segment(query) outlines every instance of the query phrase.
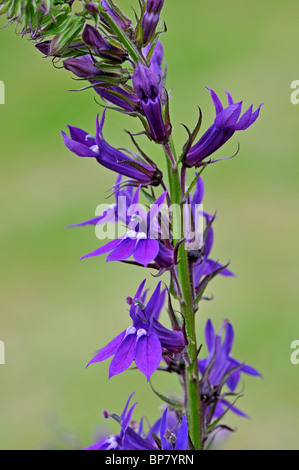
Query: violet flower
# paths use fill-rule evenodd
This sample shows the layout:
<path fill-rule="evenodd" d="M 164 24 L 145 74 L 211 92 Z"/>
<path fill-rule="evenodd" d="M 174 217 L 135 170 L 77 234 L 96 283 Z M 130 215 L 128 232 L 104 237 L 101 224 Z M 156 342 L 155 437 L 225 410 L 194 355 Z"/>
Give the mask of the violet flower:
<path fill-rule="evenodd" d="M 102 247 L 82 257 L 81 259 L 93 257 L 108 253 L 107 261 L 123 261 L 129 259 L 132 255 L 137 263 L 146 267 L 149 263 L 157 259 L 159 253 L 163 246 L 162 242 L 158 240 L 160 229 L 156 219 L 163 207 L 166 195 L 165 191 L 151 207 L 147 215 L 139 205 L 139 198 L 141 186 L 139 187 L 136 192 L 129 207 L 128 212 L 131 217 L 128 228 L 130 229 L 125 235 L 115 240 L 109 242 Z M 171 265 L 174 259 L 171 259 L 172 249 L 168 255 L 166 247 L 163 252 L 164 253 L 170 258 Z"/>
<path fill-rule="evenodd" d="M 109 169 L 129 178 L 133 183 L 137 183 L 143 185 L 159 185 L 162 179 L 162 174 L 157 168 L 155 164 L 150 165 L 136 160 L 117 149 L 110 146 L 105 140 L 102 134 L 105 117 L 105 109 L 100 124 L 98 117 L 96 123 L 96 137 L 91 136 L 86 132 L 76 127 L 68 126 L 70 131 L 70 137 L 67 136 L 66 133 L 62 132 L 64 142 L 67 148 L 78 156 L 83 157 L 95 158 L 99 164 Z"/>
<path fill-rule="evenodd" d="M 158 143 L 164 143 L 167 139 L 168 130 L 163 120 L 162 113 L 159 84 L 157 80 L 156 72 L 140 63 L 138 63 L 133 76 L 133 85 L 140 102 L 142 110 L 147 120 L 150 130 L 151 137 Z"/>
<path fill-rule="evenodd" d="M 145 303 L 147 291 L 143 292 L 146 280 L 144 280 L 139 287 L 134 298 L 128 298 L 127 301 L 130 306 L 130 315 L 133 322 L 133 325 L 119 335 L 106 346 L 98 352 L 88 365 L 104 361 L 112 356 L 114 356 L 109 369 L 109 378 L 122 373 L 130 367 L 133 361 L 135 361 L 136 366 L 146 377 L 148 381 L 151 376 L 157 369 L 162 359 L 162 349 L 169 354 L 180 354 L 185 347 L 185 341 L 182 331 L 171 331 L 164 327 L 158 320 L 165 301 L 165 290 L 161 292 L 161 281 L 145 306 Z"/>
<path fill-rule="evenodd" d="M 82 450 L 106 450 L 104 451 L 113 450 L 123 450 L 123 443 L 125 436 L 125 434 L 130 424 L 133 412 L 137 404 L 136 402 L 129 410 L 129 405 L 134 393 L 132 393 L 129 398 L 123 411 L 120 417 L 117 417 L 117 415 L 113 415 L 117 420 L 121 426 L 121 432 L 117 435 L 112 435 L 89 447 Z M 106 412 L 104 412 L 104 416 L 108 418 L 109 414 Z"/>
<path fill-rule="evenodd" d="M 208 320 L 205 331 L 206 344 L 210 355 L 206 358 L 198 361 L 199 371 L 203 376 L 208 368 L 210 368 L 207 378 L 211 386 L 218 387 L 223 381 L 227 373 L 235 368 L 240 367 L 229 375 L 225 382 L 230 392 L 235 392 L 241 378 L 242 373 L 253 376 L 257 376 L 261 377 L 261 374 L 255 369 L 235 359 L 231 354 L 234 338 L 234 331 L 232 325 L 226 320 L 216 334 L 211 320 Z M 224 398 L 220 397 L 213 414 L 214 419 L 221 416 L 227 408 L 240 416 L 247 417 L 247 415 L 237 408 L 233 406 Z"/>
<path fill-rule="evenodd" d="M 175 413 L 166 409 L 163 414 L 162 418 L 157 421 L 151 428 L 150 432 L 144 436 L 143 425 L 143 419 L 138 426 L 131 420 L 137 403 L 129 408 L 129 405 L 134 393 L 132 393 L 127 402 L 124 410 L 120 416 L 104 412 L 105 418 L 113 418 L 120 424 L 121 428 L 119 434 L 110 436 L 83 450 L 126 451 L 124 450 L 147 451 L 170 450 L 188 450 L 188 428 L 186 416 L 179 422 Z M 153 434 L 157 436 L 159 432 L 161 445 L 156 442 L 153 438 Z"/>
<path fill-rule="evenodd" d="M 201 165 L 204 160 L 219 149 L 222 146 L 233 136 L 236 131 L 245 130 L 251 126 L 259 116 L 261 105 L 253 113 L 253 105 L 240 117 L 242 106 L 242 102 L 234 103 L 231 95 L 227 92 L 229 106 L 224 109 L 220 100 L 214 91 L 209 88 L 216 112 L 216 118 L 213 124 L 195 145 L 189 151 L 185 159 L 185 165 L 189 167 L 197 166 Z"/>

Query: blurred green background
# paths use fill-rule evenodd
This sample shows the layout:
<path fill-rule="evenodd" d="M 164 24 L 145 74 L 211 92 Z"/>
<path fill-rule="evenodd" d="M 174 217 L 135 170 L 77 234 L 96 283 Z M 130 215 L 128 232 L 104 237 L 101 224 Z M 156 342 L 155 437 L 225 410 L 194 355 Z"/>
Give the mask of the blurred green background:
<path fill-rule="evenodd" d="M 59 131 L 69 123 L 94 132 L 95 115 L 101 109 L 94 103 L 92 91 L 73 93 L 66 91 L 78 86 L 68 73 L 54 68 L 49 60 L 43 58 L 30 42 L 15 35 L 13 26 L 0 31 L 0 79 L 6 84 L 6 104 L 0 106 L 1 134 L 1 299 L 0 338 L 6 344 L 6 365 L 0 367 L 0 449 L 37 449 L 55 445 L 58 429 L 67 429 L 79 437 L 80 445 L 90 445 L 94 429 L 104 423 L 101 413 L 103 409 L 119 412 L 128 396 L 134 389 L 139 403 L 135 417 L 147 414 L 153 422 L 158 416 L 161 403 L 151 392 L 144 377 L 133 371 L 107 381 L 109 362 L 85 370 L 85 366 L 95 351 L 129 325 L 125 297 L 135 294 L 137 285 L 145 277 L 154 285 L 150 273 L 115 263 L 105 264 L 105 256 L 80 263 L 79 257 L 99 246 L 93 230 L 86 228 L 65 231 L 64 226 L 92 217 L 97 204 L 105 202 L 105 191 L 113 184 L 114 176 L 94 162 L 78 159 L 64 148 Z M 245 378 L 245 396 L 238 405 L 252 417 L 248 422 L 230 414 L 226 421 L 239 429 L 224 446 L 229 449 L 298 449 L 298 386 L 299 368 L 290 363 L 290 343 L 299 338 L 298 309 L 298 149 L 298 125 L 299 107 L 290 103 L 291 81 L 299 80 L 298 59 L 298 1 L 281 0 L 241 2 L 234 0 L 210 2 L 167 0 L 164 14 L 169 32 L 163 39 L 169 68 L 168 87 L 172 89 L 172 111 L 177 145 L 181 147 L 186 136 L 179 123 L 193 126 L 197 117 L 197 103 L 204 111 L 204 130 L 210 125 L 215 113 L 206 86 L 211 87 L 225 100 L 225 88 L 246 105 L 264 103 L 260 119 L 247 131 L 236 136 L 219 152 L 219 156 L 231 156 L 240 140 L 241 150 L 237 159 L 213 166 L 205 172 L 206 192 L 205 209 L 218 212 L 214 257 L 224 261 L 231 260 L 237 279 L 218 279 L 208 288 L 216 300 L 202 305 L 198 327 L 201 332 L 209 316 L 218 326 L 226 316 L 233 323 L 236 333 L 234 356 L 261 370 L 264 379 Z M 137 129 L 129 118 L 110 112 L 104 134 L 114 146 L 130 145 L 122 129 Z M 157 374 L 152 378 L 155 385 L 163 394 L 178 389 L 175 378 Z M 153 146 L 152 158 L 162 158 L 157 147 Z M 121 0 L 127 11 L 131 2 Z"/>

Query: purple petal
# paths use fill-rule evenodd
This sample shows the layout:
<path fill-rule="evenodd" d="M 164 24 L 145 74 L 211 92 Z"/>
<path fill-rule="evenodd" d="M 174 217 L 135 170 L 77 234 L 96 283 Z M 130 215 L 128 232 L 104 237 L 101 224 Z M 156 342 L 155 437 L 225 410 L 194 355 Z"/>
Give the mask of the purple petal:
<path fill-rule="evenodd" d="M 186 416 L 184 416 L 182 422 L 180 429 L 177 436 L 177 441 L 175 446 L 175 450 L 187 450 L 188 448 L 188 426 Z"/>
<path fill-rule="evenodd" d="M 234 130 L 242 130 L 246 128 L 249 123 L 251 119 L 253 109 L 253 105 L 251 105 L 249 109 L 244 113 L 238 122 L 234 127 Z"/>
<path fill-rule="evenodd" d="M 105 347 L 100 350 L 96 355 L 89 363 L 87 366 L 88 368 L 90 364 L 101 362 L 107 359 L 116 353 L 118 349 L 126 334 L 126 331 L 124 331 L 114 339 Z"/>
<path fill-rule="evenodd" d="M 109 378 L 110 378 L 123 372 L 130 367 L 134 359 L 135 351 L 136 339 L 136 334 L 128 334 L 122 342 L 117 351 L 110 365 L 109 372 Z"/>
<path fill-rule="evenodd" d="M 230 411 L 231 411 L 236 414 L 242 417 L 249 419 L 249 416 L 243 412 L 238 408 L 234 406 L 230 406 L 232 405 L 227 401 L 223 399 L 222 400 L 222 404 L 226 406 L 226 407 L 230 407 Z"/>
<path fill-rule="evenodd" d="M 240 102 L 232 105 L 225 109 L 219 114 L 218 115 L 215 120 L 215 125 L 220 128 L 230 128 L 235 126 L 239 118 L 241 112 L 242 106 L 242 102 Z"/>
<path fill-rule="evenodd" d="M 88 254 L 83 256 L 80 260 L 87 258 L 98 256 L 109 252 L 115 248 L 122 240 L 123 239 L 117 239 L 110 242 L 96 250 Z"/>
<path fill-rule="evenodd" d="M 121 415 L 121 419 L 124 420 L 125 416 L 126 416 L 129 405 L 130 402 L 135 393 L 134 391 L 129 397 L 127 401 L 124 409 Z"/>
<path fill-rule="evenodd" d="M 260 110 L 263 105 L 260 105 L 257 110 L 253 113 L 249 123 L 243 130 L 245 130 L 249 127 L 256 121 L 259 116 L 260 112 Z"/>
<path fill-rule="evenodd" d="M 228 91 L 225 91 L 226 95 L 227 93 L 228 102 L 229 106 L 233 105 L 234 103 L 233 99 L 231 95 Z"/>
<path fill-rule="evenodd" d="M 210 92 L 211 93 L 211 97 L 213 101 L 215 108 L 217 116 L 223 109 L 223 106 L 220 100 L 216 94 L 213 90 L 207 87 L 206 87 Z"/>
<path fill-rule="evenodd" d="M 231 351 L 233 345 L 234 337 L 234 331 L 232 326 L 229 322 L 226 327 L 226 334 L 222 347 L 224 351 L 226 356 L 228 357 Z"/>
<path fill-rule="evenodd" d="M 159 340 L 156 335 L 152 333 L 153 334 L 147 335 L 142 335 L 137 341 L 135 355 L 135 362 L 137 367 L 147 378 L 148 381 L 151 376 L 158 368 L 162 358 L 162 349 L 161 344 Z"/>
<path fill-rule="evenodd" d="M 125 238 L 116 246 L 107 258 L 107 262 L 112 261 L 121 261 L 130 258 L 134 251 L 136 245 L 136 241 L 135 239 Z"/>
<path fill-rule="evenodd" d="M 151 320 L 155 315 L 156 308 L 159 306 L 159 302 L 161 293 L 161 282 L 159 282 L 147 305 L 145 310 L 145 314 L 147 319 L 150 324 Z"/>
<path fill-rule="evenodd" d="M 147 239 L 139 239 L 137 242 L 136 247 L 134 251 L 134 258 L 136 262 L 141 264 L 145 266 L 146 267 L 149 263 L 155 259 L 159 252 L 159 244 L 157 240 Z"/>
<path fill-rule="evenodd" d="M 88 145 L 77 142 L 68 137 L 66 133 L 62 131 L 61 134 L 63 138 L 65 146 L 72 152 L 76 154 L 76 155 L 80 157 L 85 157 L 96 158 L 99 156 L 98 155 L 97 151 L 92 150 Z"/>
<path fill-rule="evenodd" d="M 209 319 L 206 325 L 205 332 L 205 336 L 207 347 L 210 353 L 211 353 L 214 351 L 215 347 L 215 333 L 213 325 L 211 320 Z"/>

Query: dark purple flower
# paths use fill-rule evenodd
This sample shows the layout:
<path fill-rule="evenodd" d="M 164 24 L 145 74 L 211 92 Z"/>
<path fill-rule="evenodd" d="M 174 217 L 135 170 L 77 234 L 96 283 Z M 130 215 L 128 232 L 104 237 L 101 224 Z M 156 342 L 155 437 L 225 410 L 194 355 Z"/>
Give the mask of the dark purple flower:
<path fill-rule="evenodd" d="M 111 147 L 105 140 L 102 134 L 105 117 L 105 110 L 100 123 L 97 117 L 96 126 L 96 137 L 91 136 L 86 132 L 76 127 L 68 126 L 70 131 L 70 138 L 63 131 L 62 134 L 66 147 L 78 156 L 83 157 L 95 158 L 99 164 L 107 168 L 131 179 L 136 185 L 136 182 L 142 185 L 159 185 L 162 179 L 162 173 L 154 166 L 137 161 L 119 150 Z"/>
<path fill-rule="evenodd" d="M 146 45 L 152 38 L 156 30 L 159 21 L 160 15 L 162 9 L 164 4 L 164 0 L 147 0 L 146 11 L 144 15 L 142 20 L 143 38 L 143 44 Z"/>
<path fill-rule="evenodd" d="M 156 219 L 163 207 L 166 195 L 165 191 L 151 207 L 147 215 L 139 204 L 140 186 L 133 197 L 132 202 L 128 210 L 128 214 L 130 217 L 130 222 L 128 226 L 129 230 L 125 235 L 115 240 L 109 242 L 102 247 L 82 257 L 81 259 L 93 257 L 108 253 L 107 261 L 123 261 L 133 256 L 136 262 L 144 266 L 146 266 L 157 258 L 163 244 L 158 240 L 160 229 L 159 225 Z M 172 253 L 170 250 L 169 258 Z M 171 263 L 173 266 L 173 258 Z"/>
<path fill-rule="evenodd" d="M 110 60 L 117 63 L 121 63 L 126 60 L 128 56 L 126 51 L 109 43 L 100 33 L 96 28 L 91 25 L 87 24 L 83 32 L 82 38 L 85 44 L 93 48 L 94 52 L 101 58 Z"/>
<path fill-rule="evenodd" d="M 69 71 L 70 71 L 75 75 L 81 78 L 87 79 L 91 79 L 97 77 L 99 77 L 101 73 L 100 69 L 96 66 L 92 60 L 89 60 L 84 56 L 80 58 L 72 58 L 66 59 L 63 63 L 64 68 Z"/>
<path fill-rule="evenodd" d="M 242 106 L 242 102 L 234 103 L 231 95 L 227 92 L 229 106 L 225 109 L 218 97 L 213 90 L 210 90 L 211 95 L 216 111 L 216 118 L 213 124 L 195 145 L 191 148 L 186 157 L 185 164 L 189 167 L 198 166 L 209 156 L 215 152 L 221 147 L 233 136 L 236 131 L 245 130 L 251 126 L 255 122 L 259 115 L 261 106 L 253 113 L 253 105 L 240 117 Z"/>
<path fill-rule="evenodd" d="M 161 143 L 167 140 L 168 130 L 163 120 L 160 96 L 160 90 L 156 75 L 156 72 L 140 63 L 138 63 L 133 76 L 133 85 L 140 102 L 142 110 L 147 120 L 150 130 L 151 137 L 157 142 Z"/>
<path fill-rule="evenodd" d="M 204 359 L 198 361 L 200 374 L 204 375 L 210 364 L 213 363 L 208 375 L 208 379 L 211 386 L 215 387 L 219 386 L 226 374 L 234 368 L 239 367 L 239 369 L 235 370 L 227 379 L 225 382 L 231 392 L 235 392 L 240 380 L 242 372 L 243 373 L 253 376 L 261 376 L 261 374 L 255 369 L 233 358 L 231 352 L 234 339 L 234 331 L 232 325 L 226 320 L 218 332 L 216 334 L 212 323 L 210 319 L 206 325 L 205 335 L 207 347 L 210 355 Z M 229 402 L 221 397 L 214 412 L 214 418 L 221 416 L 226 409 L 231 406 Z M 236 407 L 231 407 L 231 411 L 244 417 L 248 416 Z"/>
<path fill-rule="evenodd" d="M 151 376 L 156 370 L 161 362 L 163 349 L 172 354 L 180 353 L 185 348 L 185 341 L 182 331 L 171 331 L 164 327 L 158 320 L 161 311 L 165 301 L 165 290 L 161 292 L 161 281 L 158 285 L 155 291 L 145 306 L 147 291 L 143 292 L 146 280 L 144 280 L 138 289 L 134 298 L 128 298 L 127 301 L 130 306 L 130 316 L 134 324 L 110 342 L 107 346 L 100 350 L 88 365 L 104 361 L 112 356 L 114 356 L 109 369 L 109 378 L 110 378 L 123 372 L 130 367 L 133 361 L 135 361 L 136 366 L 146 377 L 148 381 Z"/>

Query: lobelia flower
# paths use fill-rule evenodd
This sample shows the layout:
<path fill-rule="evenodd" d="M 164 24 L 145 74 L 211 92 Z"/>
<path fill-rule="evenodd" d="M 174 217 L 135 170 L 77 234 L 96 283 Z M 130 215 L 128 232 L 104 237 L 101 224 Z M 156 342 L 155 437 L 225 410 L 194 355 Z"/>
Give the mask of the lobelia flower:
<path fill-rule="evenodd" d="M 112 204 L 100 215 L 81 223 L 69 225 L 67 228 L 91 225 L 95 226 L 99 224 L 105 224 L 109 222 L 116 223 L 122 222 L 127 225 L 129 222 L 128 209 L 132 202 L 133 194 L 133 187 L 126 187 L 120 190 L 122 177 L 119 175 L 114 186 L 114 194 L 116 202 Z"/>
<path fill-rule="evenodd" d="M 147 0 L 146 11 L 144 15 L 142 20 L 143 40 L 143 44 L 146 45 L 150 41 L 154 34 L 159 21 L 161 11 L 164 5 L 164 0 Z"/>
<path fill-rule="evenodd" d="M 129 405 L 134 393 L 130 395 L 125 407 L 120 417 L 115 414 L 110 414 L 104 411 L 104 417 L 107 418 L 111 417 L 117 421 L 121 427 L 119 435 L 112 435 L 83 450 L 102 450 L 106 451 L 111 450 L 139 450 L 144 451 L 155 450 L 188 450 L 188 427 L 185 415 L 180 422 L 175 414 L 167 409 L 163 412 L 163 417 L 154 424 L 148 435 L 144 435 L 143 426 L 143 419 L 137 427 L 131 419 L 134 411 L 137 404 L 136 402 L 129 410 Z M 161 445 L 156 442 L 153 438 L 153 434 L 157 436 L 160 430 Z"/>
<path fill-rule="evenodd" d="M 117 435 L 112 435 L 89 447 L 82 450 L 123 450 L 123 443 L 125 436 L 125 434 L 130 424 L 133 412 L 137 404 L 136 402 L 129 410 L 129 405 L 134 393 L 132 393 L 129 398 L 123 411 L 120 417 L 117 417 L 117 415 L 113 415 L 118 422 L 121 426 L 121 432 Z M 107 419 L 110 415 L 104 411 L 104 415 Z"/>
<path fill-rule="evenodd" d="M 123 442 L 123 450 L 172 450 L 189 450 L 188 439 L 188 426 L 186 416 L 180 422 L 174 413 L 166 409 L 163 414 L 162 419 L 156 422 L 146 437 L 142 437 L 140 428 L 138 434 L 128 427 L 128 429 Z M 157 435 L 160 430 L 160 438 L 161 446 L 158 447 L 157 442 L 153 439 L 152 434 Z"/>
<path fill-rule="evenodd" d="M 261 374 L 255 369 L 235 359 L 231 354 L 234 338 L 234 331 L 232 325 L 226 320 L 216 334 L 211 320 L 208 320 L 205 331 L 206 344 L 210 355 L 206 358 L 198 361 L 199 371 L 203 376 L 210 366 L 208 377 L 209 384 L 214 387 L 218 387 L 224 379 L 230 392 L 235 392 L 240 380 L 242 372 L 249 375 L 261 377 Z M 213 414 L 213 418 L 217 418 L 223 414 L 227 408 L 240 416 L 247 417 L 247 415 L 237 408 L 233 406 L 224 398 L 220 397 Z M 227 373 L 238 367 L 238 368 L 225 378 Z M 223 334 L 225 339 L 222 340 Z"/>
<path fill-rule="evenodd" d="M 120 63 L 124 62 L 128 57 L 127 51 L 122 48 L 114 46 L 107 41 L 100 33 L 96 28 L 91 25 L 87 24 L 84 29 L 82 37 L 84 43 L 93 48 L 94 52 L 100 57 L 104 59 L 107 59 L 113 62 Z"/>
<path fill-rule="evenodd" d="M 216 112 L 216 118 L 213 125 L 211 126 L 201 138 L 189 151 L 185 159 L 185 165 L 189 167 L 198 166 L 209 156 L 215 152 L 229 140 L 233 136 L 236 131 L 245 130 L 251 126 L 259 116 L 261 105 L 253 113 L 253 105 L 240 117 L 242 106 L 242 102 L 234 103 L 231 95 L 227 92 L 229 106 L 224 109 L 220 100 L 214 91 L 209 88 Z"/>
<path fill-rule="evenodd" d="M 102 247 L 82 257 L 81 259 L 93 257 L 108 253 L 107 261 L 123 261 L 129 259 L 132 255 L 137 263 L 146 267 L 151 261 L 156 261 L 160 268 L 165 268 L 173 266 L 174 262 L 174 255 L 172 250 L 163 245 L 162 241 L 158 239 L 161 229 L 156 219 L 163 207 L 167 192 L 164 192 L 151 207 L 147 215 L 139 204 L 140 186 L 137 190 L 128 209 L 128 214 L 131 218 L 128 227 L 130 230 L 123 236 L 115 240 L 109 242 Z"/>
<path fill-rule="evenodd" d="M 110 146 L 105 140 L 102 134 L 105 117 L 105 109 L 100 123 L 97 117 L 96 126 L 96 137 L 91 136 L 86 132 L 76 127 L 68 126 L 70 131 L 70 137 L 64 132 L 62 132 L 63 139 L 66 146 L 70 151 L 81 157 L 95 158 L 99 164 L 109 169 L 129 178 L 134 184 L 149 185 L 158 186 L 162 180 L 162 174 L 157 168 L 155 164 L 150 165 L 136 160 L 117 149 Z"/>
<path fill-rule="evenodd" d="M 123 332 L 97 353 L 95 357 L 91 360 L 87 367 L 92 364 L 104 361 L 112 356 L 114 356 L 110 365 L 109 372 L 109 378 L 122 373 L 130 367 L 133 361 L 135 361 L 136 366 L 146 377 L 148 381 L 151 376 L 157 369 L 162 359 L 162 351 L 168 354 L 178 354 L 182 352 L 185 347 L 185 340 L 182 331 L 171 331 L 164 327 L 158 320 L 165 301 L 165 290 L 161 292 L 161 281 L 158 285 L 146 305 L 145 304 L 147 291 L 143 292 L 146 280 L 144 280 L 139 287 L 134 298 L 127 297 L 127 302 L 130 306 L 130 316 L 134 324 Z"/>
<path fill-rule="evenodd" d="M 166 142 L 169 132 L 163 120 L 160 96 L 160 88 L 156 76 L 156 72 L 140 63 L 138 63 L 133 75 L 133 85 L 140 102 L 142 110 L 147 120 L 150 130 L 151 137 L 158 143 Z"/>

